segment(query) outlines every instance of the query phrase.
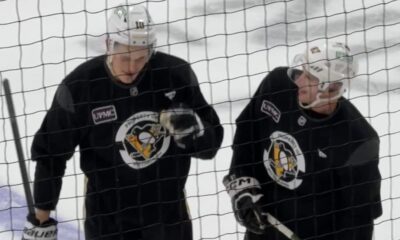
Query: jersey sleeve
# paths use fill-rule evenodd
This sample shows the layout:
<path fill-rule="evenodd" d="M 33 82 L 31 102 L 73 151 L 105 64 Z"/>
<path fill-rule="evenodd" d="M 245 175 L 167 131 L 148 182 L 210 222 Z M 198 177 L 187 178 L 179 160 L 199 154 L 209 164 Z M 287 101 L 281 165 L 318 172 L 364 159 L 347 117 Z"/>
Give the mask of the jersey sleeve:
<path fill-rule="evenodd" d="M 70 90 L 65 84 L 61 84 L 58 88 L 51 106 L 46 115 L 38 132 L 35 134 L 31 149 L 32 160 L 36 161 L 36 167 L 34 185 L 34 194 L 35 206 L 40 209 L 47 210 L 53 210 L 57 204 L 62 183 L 62 178 L 64 174 L 66 166 L 66 161 L 71 158 L 78 143 L 79 135 L 79 130 L 77 122 L 75 118 L 75 109 Z"/>
<path fill-rule="evenodd" d="M 366 239 L 368 232 L 362 227 L 369 227 L 372 229 L 373 220 L 382 214 L 382 210 L 380 193 L 381 177 L 378 166 L 379 160 L 379 139 L 371 139 L 360 145 L 353 153 L 350 158 L 344 166 L 337 169 L 336 189 L 339 189 L 336 201 L 337 207 L 337 225 L 338 229 L 348 229 L 341 233 L 341 239 Z"/>
<path fill-rule="evenodd" d="M 179 77 L 182 81 L 182 86 L 178 87 L 184 92 L 184 103 L 196 112 L 202 121 L 204 128 L 204 133 L 200 136 L 195 138 L 192 143 L 188 148 L 189 153 L 194 157 L 202 159 L 210 159 L 214 157 L 221 145 L 223 137 L 223 127 L 221 126 L 219 118 L 215 110 L 205 99 L 200 89 L 198 81 L 196 76 L 189 64 L 187 63 L 180 70 Z"/>

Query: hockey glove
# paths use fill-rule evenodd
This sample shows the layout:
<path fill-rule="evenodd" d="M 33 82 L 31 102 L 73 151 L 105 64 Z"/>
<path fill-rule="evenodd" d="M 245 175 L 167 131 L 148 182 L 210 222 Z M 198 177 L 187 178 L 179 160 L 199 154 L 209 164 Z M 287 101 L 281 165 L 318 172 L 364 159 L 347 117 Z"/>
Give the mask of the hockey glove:
<path fill-rule="evenodd" d="M 24 227 L 22 240 L 56 240 L 57 238 L 57 221 L 52 218 L 41 224 L 40 223 L 38 219 L 37 220 L 34 214 L 29 214 L 27 217 L 27 222 L 25 223 L 25 227 Z"/>
<path fill-rule="evenodd" d="M 230 196 L 232 201 L 232 205 L 235 217 L 239 224 L 243 225 L 247 230 L 257 234 L 264 234 L 266 229 L 268 225 L 267 217 L 265 213 L 263 213 L 261 205 L 260 200 L 263 196 L 261 193 L 261 188 L 256 178 L 248 177 L 241 177 L 237 178 L 233 175 L 224 177 L 224 184 Z"/>
<path fill-rule="evenodd" d="M 160 116 L 160 124 L 168 130 L 168 131 L 173 137 L 178 147 L 185 149 L 195 138 L 201 137 L 204 133 L 204 127 L 202 122 L 200 118 L 196 112 L 190 109 L 181 104 L 176 107 L 173 107 L 166 110 L 161 111 Z"/>

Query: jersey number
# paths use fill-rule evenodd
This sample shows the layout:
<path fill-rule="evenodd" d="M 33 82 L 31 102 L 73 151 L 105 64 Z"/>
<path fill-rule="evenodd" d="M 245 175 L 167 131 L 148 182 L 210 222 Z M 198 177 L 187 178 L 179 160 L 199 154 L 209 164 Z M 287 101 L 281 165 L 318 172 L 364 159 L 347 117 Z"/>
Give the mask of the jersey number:
<path fill-rule="evenodd" d="M 142 21 L 136 21 L 136 28 L 139 29 L 144 29 L 144 22 Z"/>

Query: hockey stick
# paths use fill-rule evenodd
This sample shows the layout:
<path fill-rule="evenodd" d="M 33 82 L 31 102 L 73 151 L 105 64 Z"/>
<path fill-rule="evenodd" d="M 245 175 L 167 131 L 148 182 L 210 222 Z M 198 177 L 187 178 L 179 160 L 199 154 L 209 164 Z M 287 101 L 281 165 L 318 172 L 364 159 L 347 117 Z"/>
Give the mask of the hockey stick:
<path fill-rule="evenodd" d="M 25 194 L 29 214 L 35 214 L 32 194 L 29 183 L 28 175 L 25 164 L 24 159 L 18 126 L 12 98 L 9 84 L 8 79 L 4 79 L 3 83 L 5 94 L 6 101 L 12 129 L 18 160 Z"/>
<path fill-rule="evenodd" d="M 297 235 L 282 223 L 277 219 L 269 213 L 264 213 L 262 214 L 267 216 L 267 221 L 274 227 L 287 237 L 288 239 L 293 240 L 301 240 Z"/>

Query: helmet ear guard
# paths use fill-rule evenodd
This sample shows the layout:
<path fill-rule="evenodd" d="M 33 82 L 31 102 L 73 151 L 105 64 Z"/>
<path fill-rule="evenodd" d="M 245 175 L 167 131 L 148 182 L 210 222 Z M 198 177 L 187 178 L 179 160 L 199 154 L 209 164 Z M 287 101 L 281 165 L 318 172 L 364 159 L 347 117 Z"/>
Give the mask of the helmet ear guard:
<path fill-rule="evenodd" d="M 288 76 L 294 81 L 305 71 L 319 80 L 318 88 L 319 92 L 313 102 L 307 105 L 300 103 L 300 106 L 304 108 L 311 108 L 322 102 L 328 102 L 340 98 L 347 89 L 349 84 L 349 80 L 355 76 L 358 69 L 358 65 L 351 54 L 349 47 L 343 43 L 337 42 L 329 42 L 320 46 L 314 45 L 310 45 L 304 53 L 295 56 L 291 65 L 288 70 Z M 321 93 L 326 92 L 327 91 L 334 93 L 335 91 L 336 94 L 327 98 L 321 98 Z"/>

